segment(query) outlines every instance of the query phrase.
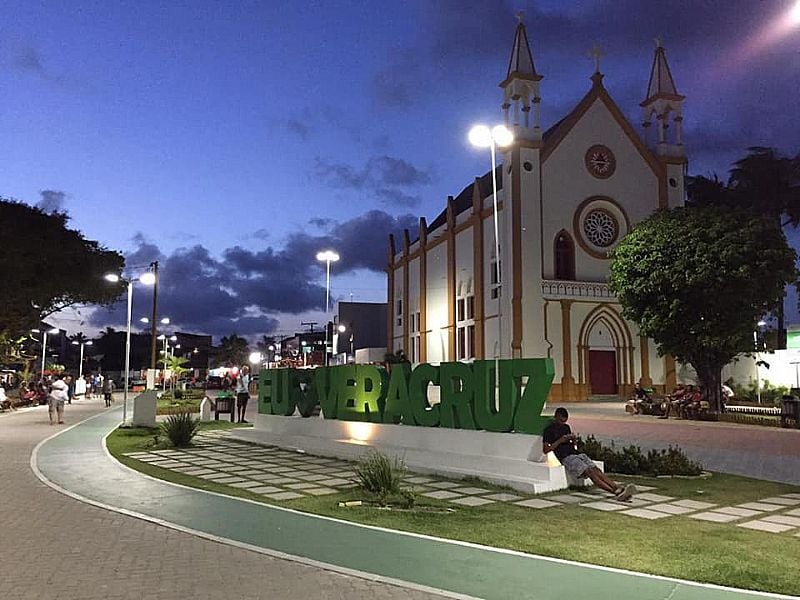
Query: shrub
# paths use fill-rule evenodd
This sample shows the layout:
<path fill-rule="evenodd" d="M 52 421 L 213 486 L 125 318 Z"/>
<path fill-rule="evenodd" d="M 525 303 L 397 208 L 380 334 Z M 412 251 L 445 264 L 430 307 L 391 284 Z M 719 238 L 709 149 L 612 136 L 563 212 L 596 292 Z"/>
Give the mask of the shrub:
<path fill-rule="evenodd" d="M 605 471 L 622 474 L 654 476 L 665 475 L 696 476 L 702 472 L 702 464 L 692 460 L 678 447 L 670 447 L 666 450 L 651 450 L 644 455 L 640 447 L 632 445 L 617 450 L 613 441 L 610 447 L 606 447 L 591 434 L 586 440 L 578 438 L 577 445 L 578 451 L 587 454 L 590 458 L 604 462 Z"/>
<path fill-rule="evenodd" d="M 391 497 L 400 496 L 404 505 L 413 504 L 413 498 L 409 504 L 408 497 L 409 493 L 413 496 L 413 491 L 400 489 L 407 470 L 403 461 L 398 458 L 392 460 L 380 452 L 372 451 L 360 460 L 355 469 L 355 480 L 360 489 L 368 495 L 372 497 L 381 505 L 386 505 Z"/>
<path fill-rule="evenodd" d="M 789 388 L 782 386 L 774 386 L 766 379 L 761 381 L 761 405 L 775 405 L 779 406 L 782 396 L 789 393 Z M 740 385 L 735 383 L 731 386 L 734 392 L 734 399 L 733 404 L 739 404 L 758 403 L 758 396 L 756 383 L 752 381 L 745 386 Z"/>
<path fill-rule="evenodd" d="M 171 415 L 160 425 L 163 432 L 170 440 L 175 447 L 185 447 L 190 445 L 193 438 L 198 431 L 199 425 L 199 420 L 194 419 L 189 411 Z"/>
<path fill-rule="evenodd" d="M 183 399 L 184 393 L 183 395 L 183 391 L 179 389 L 175 389 L 173 393 L 174 399 L 177 400 Z"/>

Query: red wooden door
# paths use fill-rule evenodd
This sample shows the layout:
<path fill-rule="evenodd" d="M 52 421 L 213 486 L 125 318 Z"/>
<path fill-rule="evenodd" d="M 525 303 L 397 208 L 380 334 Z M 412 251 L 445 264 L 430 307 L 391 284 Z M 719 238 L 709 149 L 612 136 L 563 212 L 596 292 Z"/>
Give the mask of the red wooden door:
<path fill-rule="evenodd" d="M 591 393 L 605 395 L 617 393 L 616 367 L 616 360 L 615 351 L 611 350 L 589 350 L 589 378 L 591 386 Z"/>

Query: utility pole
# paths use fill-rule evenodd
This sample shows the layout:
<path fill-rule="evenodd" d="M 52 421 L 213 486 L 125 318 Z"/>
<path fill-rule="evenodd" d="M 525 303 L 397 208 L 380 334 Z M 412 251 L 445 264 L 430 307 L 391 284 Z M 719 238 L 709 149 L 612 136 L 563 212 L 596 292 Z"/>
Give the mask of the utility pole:
<path fill-rule="evenodd" d="M 301 326 L 309 326 L 310 328 L 310 333 L 313 333 L 314 331 L 314 326 L 318 324 L 318 322 L 301 322 Z"/>
<path fill-rule="evenodd" d="M 156 260 L 149 265 L 151 267 L 155 276 L 155 282 L 153 286 L 153 297 L 151 323 L 151 346 L 150 369 L 156 369 L 157 345 L 156 339 L 157 335 L 157 292 L 159 279 L 158 274 L 159 262 Z"/>

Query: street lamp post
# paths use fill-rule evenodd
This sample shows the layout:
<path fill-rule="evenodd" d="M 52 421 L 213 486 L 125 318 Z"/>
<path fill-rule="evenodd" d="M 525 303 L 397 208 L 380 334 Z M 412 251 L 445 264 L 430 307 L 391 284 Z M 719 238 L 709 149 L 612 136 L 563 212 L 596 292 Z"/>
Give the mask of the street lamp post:
<path fill-rule="evenodd" d="M 124 386 L 123 393 L 123 417 L 122 424 L 125 425 L 127 418 L 127 406 L 130 362 L 131 329 L 132 309 L 133 287 L 134 283 L 133 279 L 123 279 L 117 274 L 108 274 L 104 277 L 107 281 L 115 283 L 121 281 L 125 281 L 127 285 L 127 306 L 125 360 Z M 149 271 L 142 274 L 138 279 L 143 285 L 154 285 L 156 280 L 155 272 Z"/>
<path fill-rule="evenodd" d="M 759 344 L 758 335 L 760 328 L 765 326 L 767 322 L 760 320 L 757 324 L 757 329 L 754 330 L 753 334 L 754 338 L 755 360 L 756 387 L 757 393 L 757 400 L 760 405 L 761 402 L 760 376 L 759 369 L 759 355 Z"/>
<path fill-rule="evenodd" d="M 42 331 L 42 349 L 41 372 L 41 377 L 43 380 L 44 376 L 46 358 L 47 336 L 48 334 L 58 334 L 60 330 L 54 327 L 48 330 Z M 39 328 L 30 330 L 34 333 L 38 333 L 40 332 Z"/>
<path fill-rule="evenodd" d="M 80 345 L 80 356 L 79 369 L 79 373 L 78 377 L 82 379 L 83 373 L 84 351 L 84 346 L 91 345 L 94 343 L 91 340 L 87 341 L 73 341 L 72 345 Z"/>
<path fill-rule="evenodd" d="M 512 143 L 514 139 L 511 131 L 501 124 L 490 129 L 487 125 L 476 125 L 469 131 L 469 140 L 473 146 L 484 148 L 490 147 L 493 194 L 493 214 L 495 258 L 495 277 L 500 290 L 498 297 L 498 334 L 495 356 L 498 359 L 502 357 L 502 297 L 501 274 L 501 253 L 499 234 L 498 200 L 497 195 L 496 162 L 496 148 L 506 146 Z"/>
<path fill-rule="evenodd" d="M 329 250 L 316 253 L 316 260 L 326 263 L 326 319 L 329 315 L 330 311 L 330 270 L 331 262 L 339 261 L 340 257 L 336 252 Z M 330 332 L 329 323 L 326 323 L 326 328 L 324 362 L 325 366 L 328 366 L 328 349 Z"/>

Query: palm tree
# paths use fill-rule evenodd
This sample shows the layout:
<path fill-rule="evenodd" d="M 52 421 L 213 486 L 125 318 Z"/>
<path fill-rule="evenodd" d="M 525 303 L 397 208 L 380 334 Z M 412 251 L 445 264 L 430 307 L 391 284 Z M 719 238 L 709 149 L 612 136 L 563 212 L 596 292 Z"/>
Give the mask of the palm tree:
<path fill-rule="evenodd" d="M 245 364 L 249 351 L 247 340 L 233 333 L 229 336 L 221 337 L 220 345 L 216 350 L 216 363 L 230 367 Z"/>

